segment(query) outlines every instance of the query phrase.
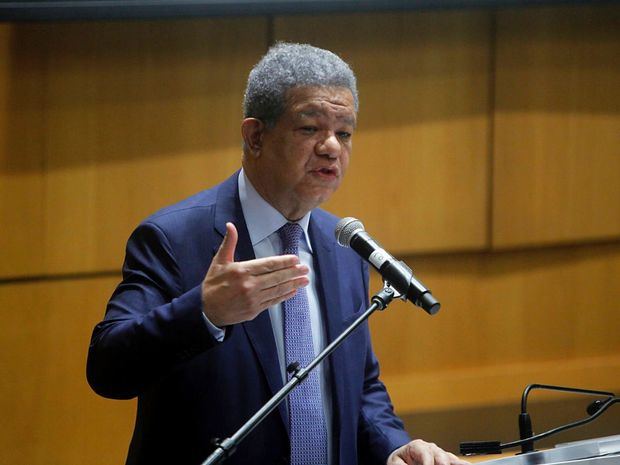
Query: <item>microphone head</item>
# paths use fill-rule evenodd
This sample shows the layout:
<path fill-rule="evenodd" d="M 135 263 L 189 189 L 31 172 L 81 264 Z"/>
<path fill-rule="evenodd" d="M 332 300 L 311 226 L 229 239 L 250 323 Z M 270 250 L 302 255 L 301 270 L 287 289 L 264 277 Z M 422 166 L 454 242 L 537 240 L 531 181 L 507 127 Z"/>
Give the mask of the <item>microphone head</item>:
<path fill-rule="evenodd" d="M 350 247 L 350 242 L 353 236 L 358 232 L 365 230 L 364 225 L 358 219 L 351 217 L 347 217 L 341 219 L 337 224 L 335 230 L 335 236 L 337 241 L 341 246 L 346 247 Z"/>

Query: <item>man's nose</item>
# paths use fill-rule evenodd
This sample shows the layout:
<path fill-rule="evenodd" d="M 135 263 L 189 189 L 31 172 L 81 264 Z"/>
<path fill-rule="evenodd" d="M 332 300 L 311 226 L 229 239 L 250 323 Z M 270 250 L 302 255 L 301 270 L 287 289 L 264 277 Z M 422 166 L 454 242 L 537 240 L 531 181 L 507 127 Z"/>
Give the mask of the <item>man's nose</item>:
<path fill-rule="evenodd" d="M 317 155 L 326 157 L 331 158 L 337 158 L 340 154 L 342 148 L 337 136 L 334 132 L 328 132 L 325 136 L 321 141 L 317 143 L 316 147 L 316 151 Z"/>

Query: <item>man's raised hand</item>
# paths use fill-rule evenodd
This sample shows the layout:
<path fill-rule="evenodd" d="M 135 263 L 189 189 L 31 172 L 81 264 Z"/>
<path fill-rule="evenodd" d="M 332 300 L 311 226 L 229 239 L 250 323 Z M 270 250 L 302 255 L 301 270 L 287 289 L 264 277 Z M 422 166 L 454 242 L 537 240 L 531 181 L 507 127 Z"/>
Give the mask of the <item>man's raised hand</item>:
<path fill-rule="evenodd" d="M 237 230 L 232 223 L 227 223 L 225 236 L 202 283 L 202 298 L 203 310 L 210 322 L 219 327 L 230 325 L 253 319 L 262 311 L 293 296 L 298 288 L 308 285 L 309 281 L 307 275 L 309 271 L 307 266 L 300 264 L 298 256 L 292 255 L 283 255 L 238 262 L 233 261 L 238 238 Z"/>

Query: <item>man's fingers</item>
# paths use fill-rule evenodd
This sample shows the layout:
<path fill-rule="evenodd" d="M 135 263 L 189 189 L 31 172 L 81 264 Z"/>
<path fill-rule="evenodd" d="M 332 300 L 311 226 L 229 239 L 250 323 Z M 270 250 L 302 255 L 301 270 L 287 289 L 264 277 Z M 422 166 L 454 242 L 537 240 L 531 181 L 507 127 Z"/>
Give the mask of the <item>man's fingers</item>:
<path fill-rule="evenodd" d="M 448 455 L 451 461 L 450 463 L 456 465 L 471 465 L 471 463 L 467 461 L 461 459 L 454 454 L 448 452 Z"/>
<path fill-rule="evenodd" d="M 293 289 L 292 291 L 288 292 L 288 293 L 266 301 L 261 303 L 261 308 L 268 308 L 272 306 L 280 303 L 293 297 L 298 289 Z"/>
<path fill-rule="evenodd" d="M 397 455 L 392 455 L 394 456 L 390 456 L 388 461 L 387 464 L 388 465 L 407 465 L 407 463 L 401 457 Z"/>
<path fill-rule="evenodd" d="M 226 233 L 218 251 L 214 257 L 213 262 L 220 264 L 224 264 L 234 262 L 234 254 L 237 243 L 238 238 L 238 234 L 236 228 L 233 223 L 228 222 L 226 225 Z"/>
<path fill-rule="evenodd" d="M 308 278 L 304 276 L 298 278 L 292 279 L 269 288 L 265 289 L 261 292 L 261 306 L 267 307 L 268 306 L 274 305 L 293 296 L 298 288 L 307 286 L 309 282 Z M 269 303 L 269 305 L 265 304 Z"/>
<path fill-rule="evenodd" d="M 416 458 L 419 464 L 420 465 L 434 465 L 434 457 L 432 453 L 427 449 L 421 449 L 416 457 Z"/>
<path fill-rule="evenodd" d="M 392 452 L 388 458 L 387 465 L 400 465 L 404 464 L 409 465 L 470 465 L 469 462 L 463 461 L 453 454 L 445 451 L 433 443 L 429 443 L 419 439 L 416 439 Z"/>
<path fill-rule="evenodd" d="M 243 262 L 244 268 L 251 274 L 256 276 L 269 273 L 294 266 L 300 263 L 299 258 L 295 255 L 277 255 L 274 256 L 251 260 Z"/>
<path fill-rule="evenodd" d="M 298 264 L 290 267 L 257 276 L 254 277 L 256 284 L 262 291 L 285 283 L 295 278 L 306 277 L 310 269 L 305 265 Z"/>

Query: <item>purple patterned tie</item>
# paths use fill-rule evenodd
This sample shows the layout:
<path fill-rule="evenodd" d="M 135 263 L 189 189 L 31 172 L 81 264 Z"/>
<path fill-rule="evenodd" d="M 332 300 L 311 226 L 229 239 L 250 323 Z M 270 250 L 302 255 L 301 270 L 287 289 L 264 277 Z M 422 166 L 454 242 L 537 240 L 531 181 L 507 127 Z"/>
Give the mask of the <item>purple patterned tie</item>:
<path fill-rule="evenodd" d="M 288 399 L 291 447 L 291 465 L 327 465 L 327 434 L 321 393 L 319 373 L 315 370 L 292 391 Z M 299 288 L 293 297 L 283 302 L 284 318 L 284 338 L 286 362 L 286 366 L 293 362 L 299 362 L 301 367 L 306 367 L 314 357 L 313 341 L 308 300 L 305 288 Z M 288 223 L 278 230 L 282 245 L 282 253 L 298 255 L 299 241 L 303 233 L 302 227 L 295 223 Z"/>

